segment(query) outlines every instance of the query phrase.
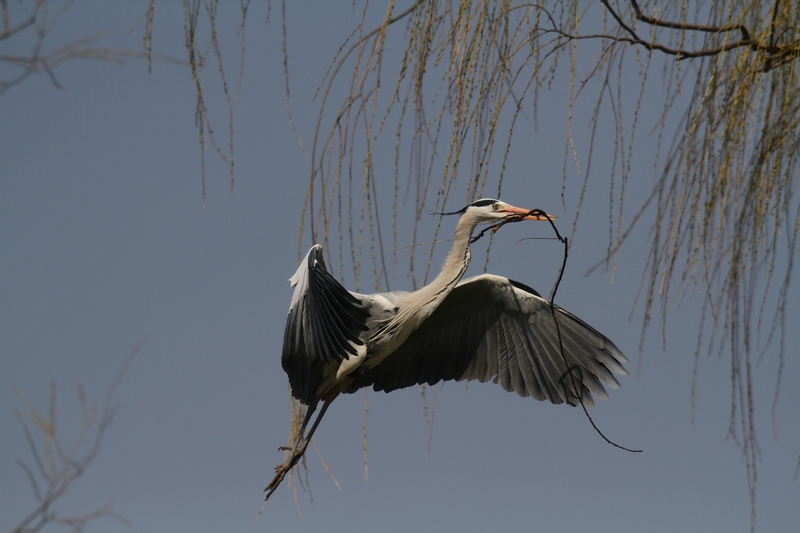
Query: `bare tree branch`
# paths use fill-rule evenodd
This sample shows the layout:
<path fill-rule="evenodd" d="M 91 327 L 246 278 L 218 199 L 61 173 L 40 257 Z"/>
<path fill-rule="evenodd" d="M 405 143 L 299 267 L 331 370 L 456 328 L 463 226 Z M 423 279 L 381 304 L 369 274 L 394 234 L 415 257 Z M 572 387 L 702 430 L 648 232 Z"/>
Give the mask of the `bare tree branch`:
<path fill-rule="evenodd" d="M 87 406 L 81 384 L 76 381 L 76 394 L 81 405 L 82 423 L 79 433 L 70 446 L 65 447 L 56 429 L 56 383 L 51 381 L 47 416 L 43 414 L 19 391 L 13 390 L 24 405 L 24 410 L 16 413 L 38 472 L 38 476 L 25 462 L 17 461 L 27 476 L 35 498 L 38 503 L 10 532 L 15 533 L 36 533 L 50 523 L 56 523 L 67 526 L 74 532 L 82 532 L 88 523 L 99 517 L 111 517 L 128 524 L 126 519 L 112 510 L 112 503 L 107 503 L 93 510 L 79 515 L 59 516 L 54 507 L 61 497 L 68 493 L 73 483 L 84 474 L 97 456 L 103 441 L 106 431 L 112 420 L 115 409 L 112 403 L 114 395 L 126 372 L 142 345 L 141 340 L 125 359 L 105 395 L 102 409 L 96 419 L 96 399 L 90 402 L 91 407 Z M 42 434 L 38 445 L 31 429 Z"/>

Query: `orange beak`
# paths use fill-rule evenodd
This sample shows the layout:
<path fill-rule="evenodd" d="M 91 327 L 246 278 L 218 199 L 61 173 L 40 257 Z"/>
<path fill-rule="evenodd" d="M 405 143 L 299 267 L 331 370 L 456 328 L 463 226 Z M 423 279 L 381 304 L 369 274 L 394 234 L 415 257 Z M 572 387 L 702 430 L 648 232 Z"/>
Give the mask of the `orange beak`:
<path fill-rule="evenodd" d="M 500 212 L 509 213 L 509 217 L 524 215 L 521 220 L 530 220 L 547 221 L 548 217 L 553 220 L 557 218 L 556 216 L 548 214 L 530 214 L 532 210 L 513 206 L 509 206 Z"/>

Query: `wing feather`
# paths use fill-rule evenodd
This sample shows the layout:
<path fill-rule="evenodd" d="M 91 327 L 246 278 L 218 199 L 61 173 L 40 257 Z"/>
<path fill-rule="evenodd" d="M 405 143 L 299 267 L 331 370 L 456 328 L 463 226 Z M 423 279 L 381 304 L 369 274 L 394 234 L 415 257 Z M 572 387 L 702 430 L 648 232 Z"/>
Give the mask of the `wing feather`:
<path fill-rule="evenodd" d="M 362 301 L 345 289 L 326 269 L 320 245 L 314 245 L 289 281 L 295 286 L 286 324 L 282 357 L 282 366 L 288 375 L 294 396 L 305 403 L 311 402 L 320 378 L 319 366 L 348 359 L 349 355 L 358 353 L 353 345 L 363 345 L 358 335 L 367 329 L 366 322 L 370 315 Z"/>
<path fill-rule="evenodd" d="M 362 371 L 349 391 L 366 386 L 385 392 L 418 384 L 433 384 L 445 380 L 492 380 L 508 391 L 540 400 L 577 405 L 579 394 L 586 406 L 593 405 L 593 396 L 603 399 L 608 398 L 604 385 L 616 388 L 620 385 L 612 373 L 626 375 L 623 365 L 627 360 L 614 343 L 579 318 L 556 306 L 563 356 L 559 344 L 558 333 L 547 301 L 527 286 L 499 276 L 483 275 L 460 282 L 427 320 L 394 352 L 373 368 Z"/>
<path fill-rule="evenodd" d="M 529 343 L 525 352 L 522 356 L 529 358 L 533 366 L 537 370 L 536 375 L 538 384 L 543 396 L 542 399 L 549 399 L 554 403 L 562 403 L 562 395 L 558 394 L 557 387 L 559 384 L 560 373 L 551 360 L 553 349 L 546 341 L 547 339 L 540 335 L 532 334 L 529 327 L 525 331 L 526 339 Z"/>

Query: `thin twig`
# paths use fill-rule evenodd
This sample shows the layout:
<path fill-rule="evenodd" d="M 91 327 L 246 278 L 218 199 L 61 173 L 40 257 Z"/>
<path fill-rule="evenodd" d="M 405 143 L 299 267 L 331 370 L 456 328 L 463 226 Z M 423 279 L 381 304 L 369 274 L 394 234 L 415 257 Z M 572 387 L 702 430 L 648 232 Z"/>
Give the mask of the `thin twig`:
<path fill-rule="evenodd" d="M 85 404 L 82 386 L 77 386 L 79 401 L 82 405 L 83 423 L 71 448 L 65 448 L 56 430 L 56 389 L 54 380 L 50 385 L 48 412 L 44 415 L 18 390 L 14 390 L 25 406 L 25 411 L 17 414 L 32 456 L 42 482 L 40 486 L 32 469 L 22 462 L 17 462 L 25 472 L 38 503 L 11 531 L 15 533 L 36 533 L 52 522 L 72 526 L 73 531 L 83 531 L 86 524 L 98 517 L 107 516 L 128 523 L 126 519 L 112 511 L 110 503 L 82 515 L 58 516 L 53 507 L 60 498 L 69 493 L 73 483 L 84 474 L 98 454 L 107 429 L 112 420 L 115 409 L 112 403 L 113 397 L 131 363 L 142 345 L 140 340 L 124 361 L 107 391 L 99 418 L 95 418 L 95 401 L 90 402 L 89 409 Z M 27 421 L 33 424 L 42 434 L 43 443 L 40 450 L 34 439 Z M 92 438 L 87 434 L 92 427 L 96 428 Z M 86 445 L 89 449 L 81 456 L 81 451 Z"/>
<path fill-rule="evenodd" d="M 562 237 L 555 224 L 552 216 L 539 209 L 534 209 L 526 213 L 507 217 L 495 224 L 488 226 L 470 240 L 470 244 L 474 243 L 490 230 L 494 233 L 505 224 L 519 222 L 530 216 L 545 217 L 549 222 L 557 238 L 564 246 L 564 256 L 557 280 L 552 291 L 549 304 L 551 313 L 555 324 L 558 338 L 560 353 L 570 379 L 573 390 L 587 418 L 596 432 L 609 444 L 620 449 L 633 453 L 639 453 L 643 450 L 626 448 L 607 438 L 594 422 L 585 405 L 582 396 L 582 389 L 578 388 L 574 373 L 570 368 L 565 356 L 561 332 L 556 312 L 555 297 L 563 277 L 568 257 L 568 238 Z M 565 396 L 569 404 L 569 391 L 565 391 Z"/>

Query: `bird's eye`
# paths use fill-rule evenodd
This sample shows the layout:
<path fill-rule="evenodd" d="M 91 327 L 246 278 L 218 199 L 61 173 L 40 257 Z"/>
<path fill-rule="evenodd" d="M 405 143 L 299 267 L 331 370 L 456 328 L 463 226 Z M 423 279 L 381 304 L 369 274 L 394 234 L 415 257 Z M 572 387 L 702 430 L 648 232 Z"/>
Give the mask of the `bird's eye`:
<path fill-rule="evenodd" d="M 492 204 L 492 207 L 493 211 L 498 211 L 500 208 L 500 204 L 496 202 Z"/>

